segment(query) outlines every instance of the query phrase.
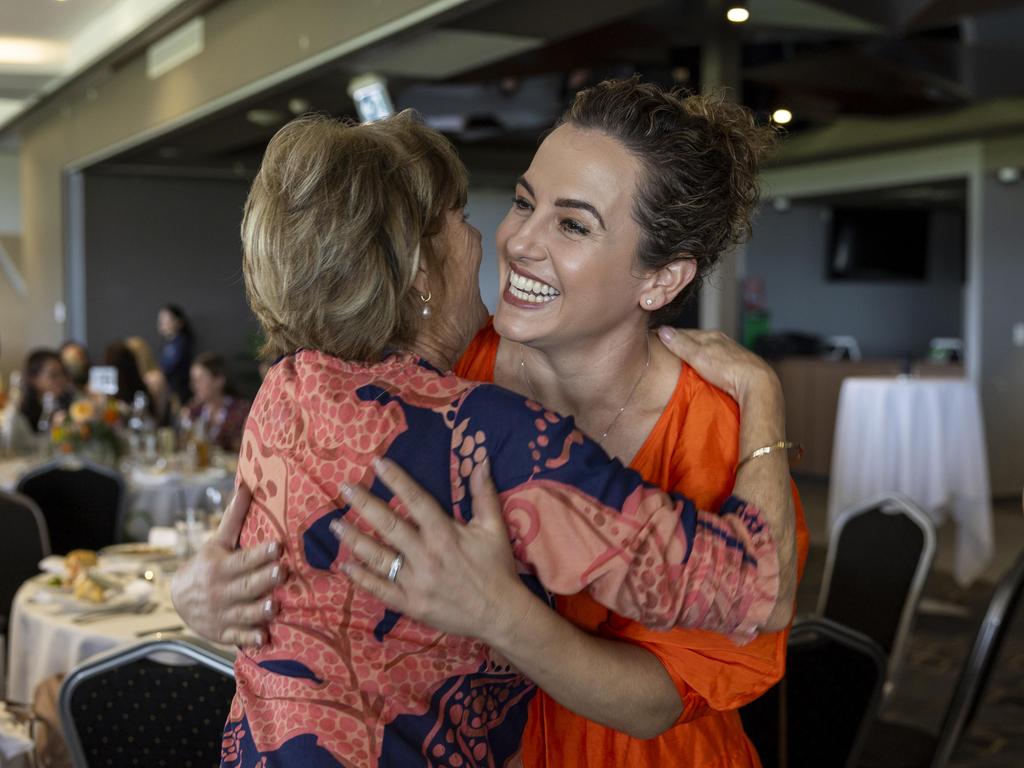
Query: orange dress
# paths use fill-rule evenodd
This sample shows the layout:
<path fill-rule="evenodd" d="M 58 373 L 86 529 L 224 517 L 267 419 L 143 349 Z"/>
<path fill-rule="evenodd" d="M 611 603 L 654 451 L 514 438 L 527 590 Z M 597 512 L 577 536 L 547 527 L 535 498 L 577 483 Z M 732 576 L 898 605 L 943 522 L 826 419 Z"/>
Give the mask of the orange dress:
<path fill-rule="evenodd" d="M 521 751 L 525 768 L 582 768 L 690 766 L 704 768 L 759 768 L 760 760 L 743 731 L 737 708 L 757 698 L 783 676 L 788 631 L 764 635 L 741 648 L 720 634 L 692 630 L 654 631 L 614 614 L 581 594 L 558 599 L 558 613 L 590 633 L 638 645 L 658 657 L 676 686 L 684 707 L 677 724 L 653 740 L 640 740 L 577 716 L 540 690 L 532 702 Z M 701 378 L 685 363 L 675 390 L 664 412 L 630 465 L 650 483 L 691 496 L 700 508 L 714 509 L 731 494 L 738 458 L 739 414 L 736 402 Z M 500 337 L 489 323 L 476 337 L 455 369 L 458 376 L 481 381 L 492 381 Z M 798 575 L 802 577 L 809 541 L 802 507 L 794 484 L 797 530 Z"/>

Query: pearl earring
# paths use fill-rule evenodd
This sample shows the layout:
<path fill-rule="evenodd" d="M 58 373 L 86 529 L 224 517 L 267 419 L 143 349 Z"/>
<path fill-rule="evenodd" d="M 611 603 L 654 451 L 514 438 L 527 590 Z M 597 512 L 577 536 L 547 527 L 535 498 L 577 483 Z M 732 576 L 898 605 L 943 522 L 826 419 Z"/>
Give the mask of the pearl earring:
<path fill-rule="evenodd" d="M 428 293 L 426 296 L 420 295 L 421 300 L 423 304 L 421 311 L 421 316 L 425 319 L 429 319 L 432 315 L 432 310 L 428 303 L 432 299 L 432 294 L 428 289 Z"/>
<path fill-rule="evenodd" d="M 648 297 L 646 298 L 645 298 L 644 302 L 646 306 L 652 306 L 654 302 L 652 298 Z"/>

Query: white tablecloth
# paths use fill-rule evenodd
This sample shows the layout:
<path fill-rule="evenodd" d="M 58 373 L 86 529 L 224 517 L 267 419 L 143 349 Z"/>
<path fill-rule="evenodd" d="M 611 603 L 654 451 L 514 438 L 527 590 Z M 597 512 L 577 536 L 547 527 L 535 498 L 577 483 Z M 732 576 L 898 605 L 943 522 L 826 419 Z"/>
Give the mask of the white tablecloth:
<path fill-rule="evenodd" d="M 880 492 L 895 491 L 906 495 L 923 508 L 938 526 L 950 515 L 957 525 L 954 576 L 961 585 L 970 584 L 985 568 L 993 553 L 993 528 L 986 445 L 978 396 L 974 385 L 964 379 L 847 378 L 841 388 L 834 439 L 828 508 L 830 530 L 840 512 Z"/>
<path fill-rule="evenodd" d="M 155 526 L 173 526 L 176 521 L 186 519 L 186 510 L 190 508 L 202 510 L 206 508 L 204 497 L 206 489 L 211 487 L 217 489 L 223 495 L 223 503 L 227 504 L 234 489 L 234 475 L 222 469 L 211 468 L 194 472 L 175 472 L 164 474 L 157 474 L 138 469 L 131 471 L 128 476 L 128 495 L 123 526 L 126 539 L 131 540 L 146 541 L 149 529 Z"/>
<path fill-rule="evenodd" d="M 226 505 L 233 491 L 234 475 L 225 469 L 213 468 L 193 472 L 181 471 L 159 473 L 137 468 L 130 471 L 126 478 L 126 497 L 124 509 L 123 531 L 128 540 L 146 541 L 149 528 L 156 526 L 173 526 L 176 521 L 186 519 L 186 508 L 205 509 L 204 496 L 207 488 L 212 487 L 220 491 Z M 0 489 L 13 490 L 19 478 L 41 462 L 19 458 L 0 461 Z"/>
<path fill-rule="evenodd" d="M 85 624 L 77 624 L 72 621 L 76 613 L 67 611 L 52 603 L 34 603 L 35 596 L 45 588 L 41 582 L 45 575 L 28 580 L 18 591 L 13 602 L 9 633 L 9 661 L 7 685 L 7 699 L 19 703 L 30 703 L 35 689 L 48 676 L 66 673 L 86 659 L 116 646 L 134 643 L 146 638 L 137 635 L 151 630 L 178 627 L 183 623 L 170 602 L 167 578 L 159 580 L 153 594 L 159 608 L 152 613 L 140 615 L 120 614 Z"/>

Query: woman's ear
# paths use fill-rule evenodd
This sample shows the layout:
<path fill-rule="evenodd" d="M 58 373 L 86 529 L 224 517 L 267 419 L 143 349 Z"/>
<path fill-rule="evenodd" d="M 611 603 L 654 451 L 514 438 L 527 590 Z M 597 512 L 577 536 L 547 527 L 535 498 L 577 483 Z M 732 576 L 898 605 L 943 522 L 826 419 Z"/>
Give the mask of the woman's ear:
<path fill-rule="evenodd" d="M 671 303 L 695 278 L 697 269 L 696 261 L 693 257 L 681 254 L 679 258 L 651 274 L 642 287 L 640 295 L 640 307 L 646 310 L 654 311 Z"/>

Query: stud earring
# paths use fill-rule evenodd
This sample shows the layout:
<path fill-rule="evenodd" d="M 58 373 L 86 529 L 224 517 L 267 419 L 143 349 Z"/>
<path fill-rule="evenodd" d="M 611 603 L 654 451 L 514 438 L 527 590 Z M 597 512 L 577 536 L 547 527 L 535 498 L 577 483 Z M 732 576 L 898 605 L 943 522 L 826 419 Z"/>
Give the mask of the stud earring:
<path fill-rule="evenodd" d="M 425 319 L 429 319 L 432 315 L 432 310 L 428 303 L 432 299 L 432 294 L 428 289 L 428 293 L 426 296 L 420 295 L 420 298 L 423 303 L 421 311 L 421 316 Z"/>
<path fill-rule="evenodd" d="M 646 306 L 652 306 L 654 302 L 652 298 L 648 297 L 646 298 L 645 298 L 644 302 Z"/>

